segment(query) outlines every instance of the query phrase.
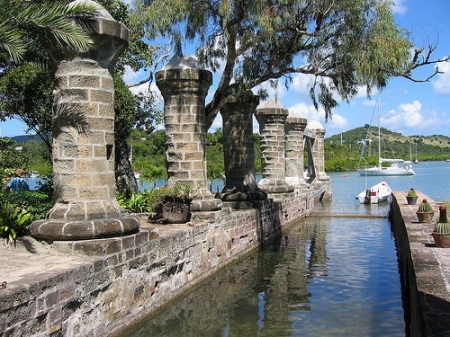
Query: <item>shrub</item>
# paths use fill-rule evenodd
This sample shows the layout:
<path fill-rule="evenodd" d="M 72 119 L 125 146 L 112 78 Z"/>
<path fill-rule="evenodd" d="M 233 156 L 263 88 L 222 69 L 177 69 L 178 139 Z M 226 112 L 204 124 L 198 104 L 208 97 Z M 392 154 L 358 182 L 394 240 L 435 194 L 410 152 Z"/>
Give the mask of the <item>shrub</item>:
<path fill-rule="evenodd" d="M 10 204 L 4 204 L 0 209 L 0 237 L 4 238 L 11 242 L 15 241 L 18 236 L 26 234 L 28 231 L 29 226 L 33 220 L 33 216 L 25 210 L 17 206 Z"/>

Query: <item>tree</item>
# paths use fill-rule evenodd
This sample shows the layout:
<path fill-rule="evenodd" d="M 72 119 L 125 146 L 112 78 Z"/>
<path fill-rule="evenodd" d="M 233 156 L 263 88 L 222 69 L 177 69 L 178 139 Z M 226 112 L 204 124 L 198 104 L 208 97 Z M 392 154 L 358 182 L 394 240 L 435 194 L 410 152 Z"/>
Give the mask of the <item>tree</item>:
<path fill-rule="evenodd" d="M 20 55 L 19 62 L 11 62 L 4 52 L 2 55 L 2 41 L 0 36 L 0 120 L 8 118 L 17 118 L 25 122 L 28 127 L 28 131 L 33 131 L 43 139 L 47 146 L 50 154 L 52 146 L 51 135 L 53 95 L 54 82 L 53 65 L 43 46 L 47 40 L 51 41 L 55 40 L 47 30 L 43 30 L 42 34 L 27 33 L 29 29 L 38 29 L 39 24 L 32 22 L 28 24 L 14 20 L 8 20 L 9 25 L 15 27 L 16 35 L 26 38 L 24 42 L 27 48 Z M 120 192 L 129 194 L 138 189 L 128 157 L 129 153 L 129 148 L 127 140 L 133 127 L 150 132 L 154 129 L 153 122 L 158 119 L 161 112 L 153 108 L 153 96 L 140 93 L 135 96 L 121 79 L 127 67 L 136 71 L 141 68 L 150 66 L 153 61 L 153 49 L 143 42 L 144 31 L 138 15 L 133 15 L 128 5 L 118 0 L 102 0 L 98 3 L 105 7 L 116 20 L 125 24 L 129 29 L 130 34 L 129 47 L 116 63 L 114 78 L 116 86 L 115 113 L 116 165 L 116 181 Z M 27 22 L 42 15 L 41 21 L 52 21 L 57 9 L 67 14 L 67 19 L 83 19 L 87 21 L 92 17 L 85 13 L 77 6 L 70 5 L 71 10 L 67 10 L 70 0 L 49 1 L 43 0 L 34 0 L 32 8 L 36 13 L 28 9 L 29 1 L 18 1 L 13 4 L 21 4 L 25 17 L 32 16 Z M 0 8 L 0 17 L 9 17 L 8 8 Z M 88 47 L 89 43 L 84 46 L 72 46 L 81 50 Z M 70 38 L 67 42 L 63 40 L 57 43 L 70 43 Z M 0 35 L 3 27 L 0 22 Z M 17 8 L 15 13 L 21 12 Z M 74 12 L 75 7 L 79 12 Z"/>
<path fill-rule="evenodd" d="M 93 11 L 98 8 L 90 4 L 80 3 L 72 4 L 68 6 L 64 4 L 51 2 L 34 1 L 34 3 L 24 0 L 0 0 L 0 57 L 3 62 L 11 61 L 18 63 L 23 60 L 26 53 L 34 48 L 37 41 L 46 45 L 62 45 L 75 50 L 87 50 L 91 44 L 90 38 L 82 29 L 83 25 L 89 24 Z M 74 26 L 73 21 L 74 20 L 79 24 Z"/>
<path fill-rule="evenodd" d="M 397 26 L 393 18 L 389 0 L 226 0 L 215 1 L 205 0 L 137 0 L 137 7 L 146 14 L 147 34 L 155 39 L 157 33 L 167 36 L 182 36 L 187 43 L 198 42 L 196 53 L 199 61 L 214 72 L 221 72 L 220 80 L 212 99 L 206 107 L 207 122 L 210 126 L 221 107 L 234 95 L 238 95 L 267 82 L 276 87 L 281 78 L 287 86 L 295 73 L 310 75 L 313 79 L 310 88 L 310 96 L 317 109 L 320 105 L 325 108 L 327 118 L 332 115 L 332 109 L 337 106 L 337 97 L 347 101 L 355 95 L 359 86 L 366 86 L 369 98 L 373 88 L 384 88 L 391 77 L 400 76 L 413 80 L 412 73 L 416 68 L 449 60 L 445 58 L 433 61 L 430 56 L 436 47 L 431 46 L 427 49 L 417 48 L 410 59 L 410 51 L 413 46 L 406 31 Z M 231 83 L 236 83 L 235 90 L 230 93 L 229 88 Z M 428 77 L 425 81 L 438 73 L 437 69 Z M 259 93 L 263 98 L 266 93 L 260 89 Z"/>

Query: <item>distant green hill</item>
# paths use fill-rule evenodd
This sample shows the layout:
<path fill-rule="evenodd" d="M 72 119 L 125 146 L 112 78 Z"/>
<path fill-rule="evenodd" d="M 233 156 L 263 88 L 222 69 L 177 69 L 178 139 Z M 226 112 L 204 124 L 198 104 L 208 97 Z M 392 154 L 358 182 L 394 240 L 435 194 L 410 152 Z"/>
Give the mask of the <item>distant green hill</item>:
<path fill-rule="evenodd" d="M 353 170 L 357 167 L 363 146 L 361 141 L 364 139 L 371 139 L 371 144 L 365 148 L 365 155 L 369 157 L 366 162 L 376 164 L 378 153 L 378 128 L 366 126 L 364 127 L 359 127 L 325 139 L 325 148 L 326 170 L 333 171 Z M 381 139 L 382 157 L 387 158 L 418 159 L 419 161 L 442 160 L 450 159 L 450 137 L 441 135 L 423 136 L 418 135 L 410 136 L 404 136 L 400 133 L 394 132 L 381 127 Z"/>
<path fill-rule="evenodd" d="M 27 143 L 25 142 L 32 141 L 41 141 L 41 139 L 39 136 L 35 135 L 19 135 L 21 136 L 9 137 L 13 140 L 20 144 Z"/>

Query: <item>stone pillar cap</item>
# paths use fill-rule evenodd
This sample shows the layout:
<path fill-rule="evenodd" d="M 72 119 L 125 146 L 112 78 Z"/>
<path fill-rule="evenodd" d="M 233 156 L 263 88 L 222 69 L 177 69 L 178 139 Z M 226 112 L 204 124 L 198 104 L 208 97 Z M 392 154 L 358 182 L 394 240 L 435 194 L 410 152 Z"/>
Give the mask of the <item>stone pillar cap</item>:
<path fill-rule="evenodd" d="M 258 106 L 255 112 L 256 115 L 282 115 L 286 116 L 288 115 L 288 111 L 283 105 L 280 101 L 274 98 L 270 98 L 262 103 Z"/>
<path fill-rule="evenodd" d="M 312 122 L 308 123 L 305 129 L 304 134 L 309 137 L 314 138 L 319 134 L 323 134 L 325 132 L 325 128 L 322 126 L 320 122 L 316 121 L 310 121 Z"/>
<path fill-rule="evenodd" d="M 201 68 L 198 62 L 194 57 L 185 55 L 175 54 L 163 68 L 162 70 L 179 69 L 201 69 Z"/>
<path fill-rule="evenodd" d="M 98 9 L 95 12 L 97 17 L 103 18 L 111 20 L 115 20 L 114 19 L 108 11 L 102 6 L 98 3 L 94 1 L 90 0 L 76 0 L 69 3 L 69 7 L 77 4 L 82 5 L 86 5 L 91 6 Z"/>

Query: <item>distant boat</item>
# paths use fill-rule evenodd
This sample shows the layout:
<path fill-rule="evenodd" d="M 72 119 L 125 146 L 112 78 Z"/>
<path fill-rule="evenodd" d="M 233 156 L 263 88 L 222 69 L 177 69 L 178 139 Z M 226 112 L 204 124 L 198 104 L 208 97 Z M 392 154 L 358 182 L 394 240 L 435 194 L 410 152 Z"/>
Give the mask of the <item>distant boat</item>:
<path fill-rule="evenodd" d="M 378 158 L 379 164 L 377 167 L 358 169 L 359 174 L 362 176 L 407 176 L 415 174 L 410 165 L 404 165 L 404 159 L 385 159 L 381 157 L 381 133 L 379 119 L 379 110 L 380 100 L 378 100 Z M 385 163 L 391 163 L 390 167 L 383 167 L 382 164 Z M 362 158 L 363 153 L 362 151 L 361 156 Z"/>
<path fill-rule="evenodd" d="M 387 183 L 383 181 L 363 191 L 355 197 L 357 198 L 361 204 L 375 204 L 386 201 L 390 197 L 392 193 L 391 189 Z"/>
<path fill-rule="evenodd" d="M 40 177 L 40 173 L 37 171 L 31 171 L 30 175 L 27 177 L 33 179 L 38 178 Z"/>

